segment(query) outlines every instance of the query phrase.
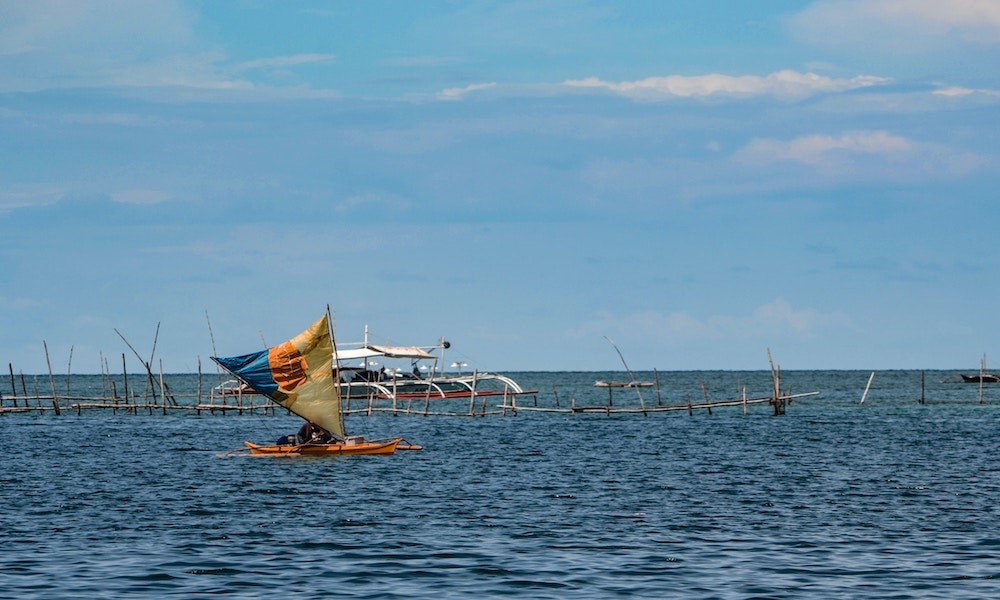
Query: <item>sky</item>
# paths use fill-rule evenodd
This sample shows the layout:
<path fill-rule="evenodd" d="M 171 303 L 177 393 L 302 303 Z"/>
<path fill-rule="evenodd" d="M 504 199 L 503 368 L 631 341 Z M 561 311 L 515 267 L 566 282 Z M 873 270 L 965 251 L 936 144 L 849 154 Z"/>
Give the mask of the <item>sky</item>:
<path fill-rule="evenodd" d="M 338 342 L 360 342 L 367 325 L 371 341 L 415 346 L 449 340 L 448 358 L 488 371 L 621 370 L 617 347 L 632 370 L 768 369 L 768 351 L 783 369 L 977 369 L 984 353 L 990 366 L 1000 365 L 1000 328 L 995 321 L 1000 275 L 1000 0 L 820 0 L 753 2 L 550 0 L 479 1 L 3 0 L 0 4 L 0 360 L 16 373 L 121 373 L 122 354 L 136 372 L 140 358 L 169 373 L 210 369 L 208 356 L 246 354 L 291 338 L 331 308 Z"/>

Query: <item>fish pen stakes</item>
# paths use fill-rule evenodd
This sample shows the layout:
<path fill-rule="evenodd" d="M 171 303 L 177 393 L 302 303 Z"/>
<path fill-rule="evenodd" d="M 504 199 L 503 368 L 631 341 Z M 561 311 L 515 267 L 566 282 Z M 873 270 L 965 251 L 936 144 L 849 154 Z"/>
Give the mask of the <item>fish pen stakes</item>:
<path fill-rule="evenodd" d="M 224 383 L 214 387 L 207 397 L 203 394 L 204 386 L 200 360 L 195 394 L 179 394 L 171 391 L 160 363 L 160 373 L 154 377 L 150 369 L 142 379 L 145 387 L 141 392 L 134 384 L 134 375 L 130 377 L 126 367 L 125 356 L 122 354 L 122 374 L 117 377 L 102 369 L 100 385 L 103 394 L 97 395 L 72 394 L 67 384 L 66 393 L 60 394 L 55 386 L 55 377 L 50 370 L 48 378 L 50 394 L 41 393 L 37 375 L 31 376 L 31 389 L 29 393 L 29 378 L 22 373 L 15 374 L 12 363 L 8 364 L 10 395 L 0 390 L 0 414 L 13 413 L 52 413 L 60 416 L 65 409 L 80 415 L 84 410 L 109 410 L 114 414 L 128 414 L 182 412 L 224 414 L 234 411 L 239 414 L 248 413 L 275 414 L 277 406 L 264 396 L 246 393 L 244 389 L 228 386 Z"/>

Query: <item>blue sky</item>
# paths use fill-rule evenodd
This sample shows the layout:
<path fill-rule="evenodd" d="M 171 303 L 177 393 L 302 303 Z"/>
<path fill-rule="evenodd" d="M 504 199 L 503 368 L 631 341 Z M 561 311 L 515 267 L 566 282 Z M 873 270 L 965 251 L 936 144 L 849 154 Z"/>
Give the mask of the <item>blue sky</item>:
<path fill-rule="evenodd" d="M 404 344 L 451 340 L 450 355 L 482 370 L 600 370 L 621 368 L 611 338 L 634 369 L 766 369 L 768 348 L 784 369 L 976 368 L 983 353 L 1000 358 L 1000 330 L 993 317 L 1000 290 L 1000 134 L 1000 3 L 996 0 L 845 0 L 745 2 L 454 1 L 33 1 L 0 3 L 0 359 L 25 373 L 45 373 L 45 340 L 55 372 L 99 372 L 102 356 L 119 372 L 122 352 L 134 363 L 116 328 L 147 358 L 159 323 L 155 360 L 168 372 L 192 372 L 214 352 L 240 354 L 289 338 L 310 324 L 331 304 L 340 341 L 358 341 L 367 323 L 374 340 Z"/>

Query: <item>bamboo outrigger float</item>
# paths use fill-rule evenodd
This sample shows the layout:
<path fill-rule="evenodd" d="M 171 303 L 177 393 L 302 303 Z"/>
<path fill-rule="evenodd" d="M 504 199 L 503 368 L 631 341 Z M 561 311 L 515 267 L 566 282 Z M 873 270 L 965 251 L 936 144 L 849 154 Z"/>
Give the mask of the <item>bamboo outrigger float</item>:
<path fill-rule="evenodd" d="M 344 424 L 344 412 L 334 374 L 334 346 L 328 307 L 327 312 L 309 328 L 285 343 L 255 353 L 232 357 L 211 357 L 214 361 L 238 379 L 241 383 L 306 420 L 307 424 L 296 436 L 283 436 L 273 445 L 263 445 L 245 441 L 245 445 L 252 455 L 283 456 L 316 455 L 361 455 L 392 454 L 398 449 L 420 450 L 420 446 L 410 444 L 402 438 L 372 441 L 366 441 L 362 436 L 347 436 Z"/>

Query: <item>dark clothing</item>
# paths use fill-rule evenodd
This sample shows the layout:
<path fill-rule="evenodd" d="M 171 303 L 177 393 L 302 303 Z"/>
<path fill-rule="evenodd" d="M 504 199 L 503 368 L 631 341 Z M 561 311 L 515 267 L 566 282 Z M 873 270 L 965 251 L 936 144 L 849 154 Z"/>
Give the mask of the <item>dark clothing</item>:
<path fill-rule="evenodd" d="M 296 440 L 299 444 L 312 443 L 329 443 L 333 438 L 331 434 L 322 428 L 307 421 L 300 429 L 296 435 Z"/>

